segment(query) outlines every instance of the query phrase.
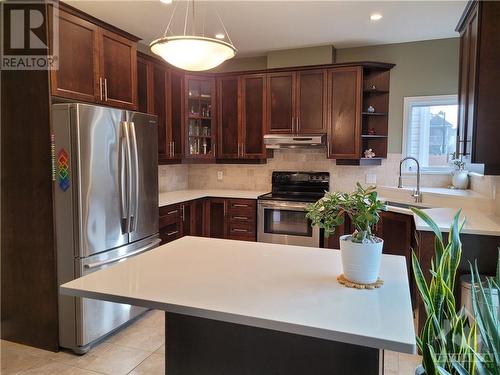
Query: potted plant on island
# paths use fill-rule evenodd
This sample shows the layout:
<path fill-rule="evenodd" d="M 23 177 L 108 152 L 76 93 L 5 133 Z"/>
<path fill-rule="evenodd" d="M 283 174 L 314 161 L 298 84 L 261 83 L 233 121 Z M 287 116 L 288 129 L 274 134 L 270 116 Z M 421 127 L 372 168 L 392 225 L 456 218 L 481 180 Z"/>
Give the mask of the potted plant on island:
<path fill-rule="evenodd" d="M 376 282 L 379 275 L 380 263 L 383 246 L 383 240 L 373 234 L 372 229 L 379 219 L 379 213 L 387 208 L 378 198 L 375 187 L 364 188 L 357 182 L 357 189 L 352 193 L 344 193 L 332 192 L 326 193 L 324 197 L 308 207 L 307 218 L 311 219 L 312 225 L 317 225 L 324 230 L 325 238 L 334 233 L 344 222 L 346 214 L 355 228 L 354 234 L 340 236 L 340 245 L 342 265 L 345 278 L 352 282 L 362 284 L 371 284 Z"/>

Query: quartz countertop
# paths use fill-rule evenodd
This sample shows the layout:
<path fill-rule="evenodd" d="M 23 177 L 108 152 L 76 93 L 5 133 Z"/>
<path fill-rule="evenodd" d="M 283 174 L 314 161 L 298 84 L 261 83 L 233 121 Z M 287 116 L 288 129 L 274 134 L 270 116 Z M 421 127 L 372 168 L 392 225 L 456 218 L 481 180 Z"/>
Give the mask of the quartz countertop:
<path fill-rule="evenodd" d="M 465 208 L 461 212 L 460 220 L 465 219 L 465 223 L 461 233 L 493 236 L 500 236 L 500 216 L 480 210 Z M 430 208 L 422 210 L 426 213 L 434 220 L 442 232 L 449 232 L 450 227 L 454 216 L 458 210 L 457 208 Z M 431 228 L 421 219 L 418 216 L 414 215 L 416 229 L 422 231 L 431 231 Z"/>
<path fill-rule="evenodd" d="M 380 277 L 385 281 L 381 289 L 363 290 L 347 288 L 339 284 L 335 279 L 341 272 L 340 252 L 335 250 L 253 242 L 227 240 L 187 236 L 112 266 L 64 284 L 59 288 L 62 294 L 124 303 L 193 316 L 240 324 L 375 348 L 414 353 L 416 348 L 410 296 L 405 257 L 382 255 Z"/>
<path fill-rule="evenodd" d="M 206 197 L 227 198 L 252 199 L 256 199 L 261 195 L 268 193 L 269 191 L 234 190 L 226 189 L 202 189 L 192 190 L 188 189 L 186 190 L 182 190 L 159 193 L 159 207 L 170 205 Z"/>

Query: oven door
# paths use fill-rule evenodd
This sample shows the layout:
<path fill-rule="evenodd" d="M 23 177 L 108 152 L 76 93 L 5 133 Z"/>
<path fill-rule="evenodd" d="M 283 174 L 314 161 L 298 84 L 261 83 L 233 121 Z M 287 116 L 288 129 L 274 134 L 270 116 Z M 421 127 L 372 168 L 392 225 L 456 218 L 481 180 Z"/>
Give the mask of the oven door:
<path fill-rule="evenodd" d="M 313 247 L 319 247 L 319 227 L 311 227 L 311 221 L 306 218 L 306 209 L 308 203 L 276 201 L 258 201 L 258 229 L 257 238 L 258 242 L 262 242 L 284 244 Z"/>

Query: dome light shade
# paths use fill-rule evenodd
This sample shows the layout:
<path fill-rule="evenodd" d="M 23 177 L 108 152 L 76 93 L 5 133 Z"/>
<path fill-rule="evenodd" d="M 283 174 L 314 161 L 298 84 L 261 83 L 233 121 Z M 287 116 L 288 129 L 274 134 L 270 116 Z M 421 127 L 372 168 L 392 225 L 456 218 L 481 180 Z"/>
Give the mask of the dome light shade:
<path fill-rule="evenodd" d="M 185 35 L 187 36 L 182 36 L 164 37 L 154 40 L 150 45 L 151 51 L 158 55 L 170 64 L 181 69 L 191 71 L 204 71 L 215 67 L 227 60 L 234 57 L 236 53 L 236 49 L 233 45 L 223 41 L 206 37 Z"/>

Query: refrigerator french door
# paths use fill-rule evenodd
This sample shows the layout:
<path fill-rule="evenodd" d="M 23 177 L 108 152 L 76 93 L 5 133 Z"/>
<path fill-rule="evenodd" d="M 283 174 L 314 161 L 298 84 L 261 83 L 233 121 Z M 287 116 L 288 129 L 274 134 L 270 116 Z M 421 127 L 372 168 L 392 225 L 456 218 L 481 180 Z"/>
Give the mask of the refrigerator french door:
<path fill-rule="evenodd" d="M 57 246 L 57 267 L 59 285 L 68 281 L 110 266 L 158 246 L 158 218 L 157 117 L 140 113 L 78 103 L 66 104 L 53 104 L 52 109 L 54 198 L 55 202 L 55 223 Z M 146 310 L 134 306 L 74 297 L 59 296 L 59 317 L 60 345 L 80 353 L 86 352 L 91 344 Z"/>

